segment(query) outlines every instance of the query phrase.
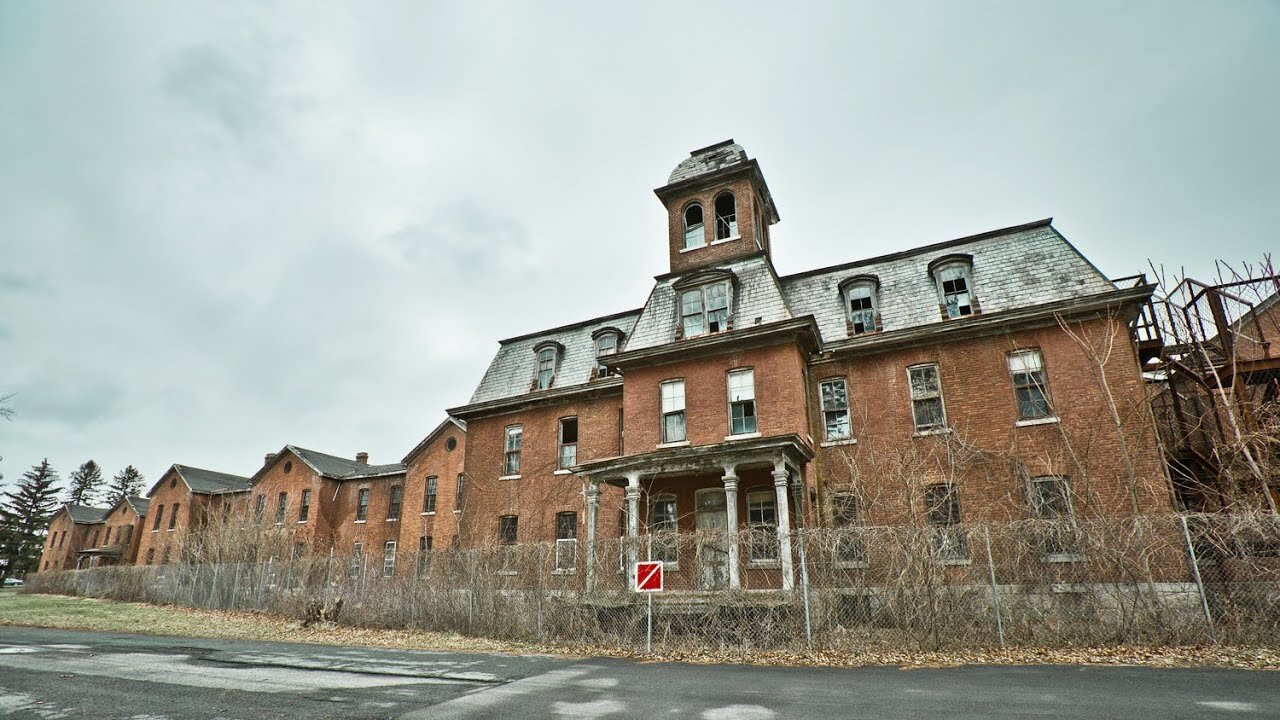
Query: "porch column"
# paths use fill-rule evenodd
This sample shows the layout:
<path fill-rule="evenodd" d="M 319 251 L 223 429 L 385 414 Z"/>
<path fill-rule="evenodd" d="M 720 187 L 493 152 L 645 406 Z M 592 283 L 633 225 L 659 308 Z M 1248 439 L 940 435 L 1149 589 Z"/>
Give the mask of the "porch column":
<path fill-rule="evenodd" d="M 586 588 L 588 593 L 595 592 L 596 576 L 596 545 L 598 521 L 599 499 L 600 492 L 598 479 L 590 478 L 586 490 L 587 514 L 586 573 Z"/>
<path fill-rule="evenodd" d="M 772 473 L 775 489 L 775 500 L 777 519 L 777 534 L 779 546 L 779 555 L 783 590 L 792 590 L 794 586 L 794 574 L 791 545 L 788 488 L 788 474 L 785 465 L 782 461 L 776 461 Z"/>
<path fill-rule="evenodd" d="M 626 474 L 627 482 L 626 494 L 627 510 L 627 551 L 628 565 L 626 572 L 629 578 L 638 559 L 639 511 L 640 488 L 638 471 Z"/>
<path fill-rule="evenodd" d="M 733 590 L 740 589 L 739 552 L 739 534 L 737 498 L 738 480 L 733 466 L 725 466 L 722 479 L 725 491 L 726 507 L 726 523 L 728 535 L 727 542 L 729 574 L 729 588 Z"/>

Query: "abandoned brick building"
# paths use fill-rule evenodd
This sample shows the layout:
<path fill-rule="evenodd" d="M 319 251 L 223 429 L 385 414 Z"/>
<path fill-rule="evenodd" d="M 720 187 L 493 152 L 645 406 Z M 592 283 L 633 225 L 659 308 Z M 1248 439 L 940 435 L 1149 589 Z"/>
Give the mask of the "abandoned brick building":
<path fill-rule="evenodd" d="M 667 211 L 669 262 L 641 308 L 503 340 L 473 394 L 399 463 L 377 466 L 286 445 L 249 479 L 175 466 L 152 488 L 137 563 L 161 562 L 166 539 L 230 499 L 294 534 L 299 547 L 362 558 L 375 552 L 387 575 L 396 571 L 396 551 L 558 541 L 570 551 L 556 565 L 596 568 L 596 538 L 626 539 L 627 556 L 665 559 L 690 588 L 792 587 L 795 581 L 793 531 L 802 526 L 922 523 L 945 528 L 958 523 L 1072 515 L 1107 517 L 1170 510 L 1170 485 L 1161 461 L 1131 324 L 1154 289 L 1148 284 L 1114 284 L 1045 220 L 784 276 L 773 267 L 771 227 L 781 219 L 758 162 L 730 140 L 690 153 L 655 192 Z M 692 554 L 665 539 L 684 532 L 743 529 L 745 542 L 728 533 L 711 534 Z M 968 551 L 958 538 L 944 550 L 960 559 Z"/>

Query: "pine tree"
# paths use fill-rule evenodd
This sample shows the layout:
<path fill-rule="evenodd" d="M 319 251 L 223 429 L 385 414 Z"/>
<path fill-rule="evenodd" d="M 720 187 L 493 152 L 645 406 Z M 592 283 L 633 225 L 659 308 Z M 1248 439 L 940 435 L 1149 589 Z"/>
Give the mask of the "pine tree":
<path fill-rule="evenodd" d="M 145 478 L 134 466 L 129 465 L 114 476 L 108 492 L 108 504 L 113 506 L 123 498 L 136 495 L 141 491 Z"/>
<path fill-rule="evenodd" d="M 6 562 L 0 569 L 0 578 L 10 575 L 22 576 L 35 569 L 38 562 L 49 520 L 58 506 L 57 499 L 58 489 L 54 485 L 61 479 L 46 459 L 24 474 L 15 491 L 7 492 L 0 496 L 0 527 L 3 533 L 0 555 Z"/>
<path fill-rule="evenodd" d="M 69 504 L 82 505 L 92 505 L 96 499 L 99 488 L 104 482 L 100 466 L 91 458 L 85 462 L 76 470 L 71 473 L 69 486 L 65 501 Z"/>

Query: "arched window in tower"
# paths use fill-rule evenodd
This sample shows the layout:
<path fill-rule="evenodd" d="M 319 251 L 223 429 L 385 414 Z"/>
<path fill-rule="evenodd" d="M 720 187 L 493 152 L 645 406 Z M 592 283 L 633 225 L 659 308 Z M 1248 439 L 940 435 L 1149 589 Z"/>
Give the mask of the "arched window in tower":
<path fill-rule="evenodd" d="M 705 232 L 702 206 L 698 203 L 693 203 L 684 210 L 684 249 L 691 249 L 705 245 Z"/>
<path fill-rule="evenodd" d="M 727 191 L 716 196 L 714 205 L 716 218 L 715 222 L 716 240 L 725 240 L 737 237 L 738 233 L 736 214 L 736 203 L 733 194 Z"/>

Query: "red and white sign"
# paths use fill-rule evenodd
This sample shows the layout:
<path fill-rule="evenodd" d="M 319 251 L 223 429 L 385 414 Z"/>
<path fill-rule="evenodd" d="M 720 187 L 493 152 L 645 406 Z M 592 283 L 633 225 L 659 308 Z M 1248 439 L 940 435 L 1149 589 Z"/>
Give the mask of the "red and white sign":
<path fill-rule="evenodd" d="M 664 573 L 662 561 L 642 561 L 635 564 L 634 587 L 637 592 L 663 592 Z"/>

